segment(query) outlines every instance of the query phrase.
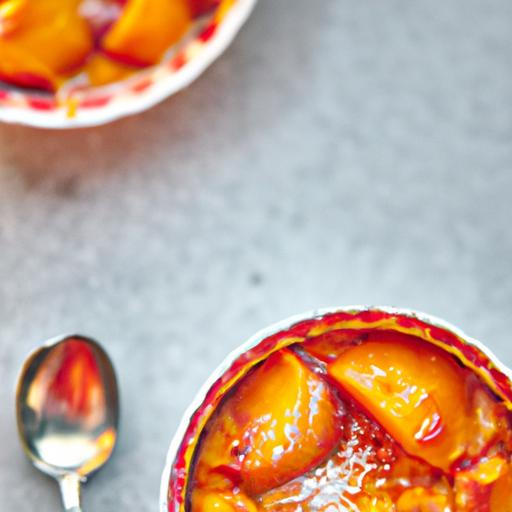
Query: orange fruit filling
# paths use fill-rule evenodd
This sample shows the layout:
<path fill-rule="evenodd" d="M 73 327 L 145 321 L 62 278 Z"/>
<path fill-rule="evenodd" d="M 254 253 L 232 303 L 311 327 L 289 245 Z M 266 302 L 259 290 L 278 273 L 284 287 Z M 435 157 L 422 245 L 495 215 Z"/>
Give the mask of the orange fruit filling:
<path fill-rule="evenodd" d="M 206 425 L 195 452 L 188 487 L 187 512 L 225 511 L 242 512 L 371 512 L 512 512 L 512 417 L 504 402 L 494 394 L 483 380 L 449 353 L 418 338 L 390 331 L 344 331 L 333 332 L 275 352 L 240 381 L 225 397 Z"/>
<path fill-rule="evenodd" d="M 0 0 L 0 79 L 16 86 L 54 91 L 71 80 L 78 85 L 102 85 L 122 79 L 141 68 L 158 63 L 169 49 L 179 42 L 192 25 L 194 19 L 218 8 L 221 3 L 217 0 L 5 0 Z"/>

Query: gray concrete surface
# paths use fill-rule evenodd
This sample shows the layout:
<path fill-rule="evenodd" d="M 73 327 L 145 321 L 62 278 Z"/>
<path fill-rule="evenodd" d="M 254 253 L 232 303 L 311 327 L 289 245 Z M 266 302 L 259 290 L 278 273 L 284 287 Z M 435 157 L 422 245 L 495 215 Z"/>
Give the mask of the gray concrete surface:
<path fill-rule="evenodd" d="M 19 450 L 13 418 L 13 391 L 17 372 L 26 353 L 41 339 L 66 331 L 80 331 L 101 339 L 115 360 L 122 388 L 123 429 L 115 459 L 85 487 L 85 511 L 156 511 L 160 476 L 167 447 L 184 409 L 211 370 L 235 347 L 258 329 L 281 318 L 319 306 L 364 303 L 397 305 L 420 309 L 445 318 L 484 341 L 512 365 L 512 237 L 511 233 L 512 147 L 512 3 L 508 0 L 389 1 L 364 0 L 280 1 L 262 0 L 250 21 L 228 52 L 192 87 L 149 112 L 99 129 L 58 133 L 1 125 L 0 131 L 0 510 L 51 512 L 59 509 L 57 487 L 30 467 Z"/>

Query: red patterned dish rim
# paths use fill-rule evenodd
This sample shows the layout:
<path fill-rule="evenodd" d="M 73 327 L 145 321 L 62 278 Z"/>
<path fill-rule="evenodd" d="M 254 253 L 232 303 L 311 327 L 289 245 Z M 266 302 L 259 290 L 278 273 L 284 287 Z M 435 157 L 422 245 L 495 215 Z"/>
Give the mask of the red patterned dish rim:
<path fill-rule="evenodd" d="M 160 512 L 184 512 L 187 487 L 188 472 L 201 432 L 227 390 L 231 389 L 250 369 L 276 351 L 282 348 L 331 331 L 341 329 L 365 329 L 392 330 L 416 336 L 440 347 L 457 357 L 464 365 L 476 371 L 486 382 L 494 392 L 502 398 L 507 406 L 512 410 L 512 371 L 499 362 L 492 352 L 480 342 L 465 335 L 461 330 L 438 318 L 412 310 L 388 307 L 349 306 L 345 307 L 322 309 L 289 318 L 260 331 L 227 357 L 206 382 L 186 412 L 171 443 L 161 481 Z"/>
<path fill-rule="evenodd" d="M 236 0 L 221 20 L 213 19 L 192 39 L 186 42 L 171 56 L 158 65 L 143 71 L 124 81 L 106 86 L 77 91 L 63 97 L 33 93 L 11 88 L 0 88 L 0 121 L 44 128 L 75 128 L 100 125 L 146 110 L 189 85 L 199 76 L 224 52 L 252 12 L 257 0 Z"/>

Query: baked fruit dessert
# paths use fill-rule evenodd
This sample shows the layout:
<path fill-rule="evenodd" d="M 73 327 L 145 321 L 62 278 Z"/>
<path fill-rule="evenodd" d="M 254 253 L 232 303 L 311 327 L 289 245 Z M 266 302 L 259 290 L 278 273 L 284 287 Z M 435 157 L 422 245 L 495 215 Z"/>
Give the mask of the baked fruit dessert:
<path fill-rule="evenodd" d="M 66 84 L 78 86 L 100 86 L 120 80 L 141 69 L 158 63 L 169 49 L 182 39 L 196 19 L 212 12 L 228 0 L 0 0 L 0 79 L 15 86 L 32 88 L 54 92 Z"/>
<path fill-rule="evenodd" d="M 407 312 L 357 309 L 330 313 L 276 332 L 236 358 L 211 387 L 179 437 L 180 443 L 172 457 L 166 487 L 168 512 L 340 512 L 344 511 L 401 512 L 512 512 L 512 444 L 511 387 L 507 372 L 471 341 L 451 329 Z"/>

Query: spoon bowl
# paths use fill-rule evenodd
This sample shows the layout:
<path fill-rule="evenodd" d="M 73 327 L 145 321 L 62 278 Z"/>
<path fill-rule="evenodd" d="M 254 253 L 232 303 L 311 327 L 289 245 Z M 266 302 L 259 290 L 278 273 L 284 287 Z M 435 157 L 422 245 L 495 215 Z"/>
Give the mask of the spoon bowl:
<path fill-rule="evenodd" d="M 16 411 L 18 430 L 24 451 L 35 466 L 59 482 L 65 511 L 80 512 L 80 483 L 106 463 L 113 451 L 117 438 L 119 414 L 117 381 L 112 364 L 107 354 L 96 341 L 82 336 L 74 335 L 51 340 L 31 354 L 24 365 L 18 383 L 16 401 Z"/>

